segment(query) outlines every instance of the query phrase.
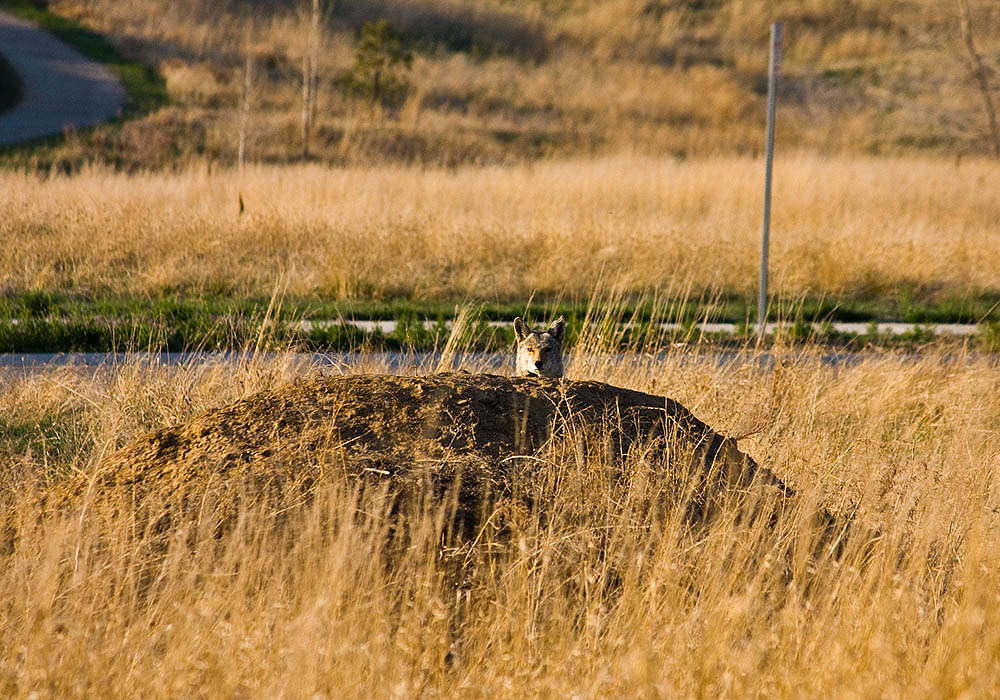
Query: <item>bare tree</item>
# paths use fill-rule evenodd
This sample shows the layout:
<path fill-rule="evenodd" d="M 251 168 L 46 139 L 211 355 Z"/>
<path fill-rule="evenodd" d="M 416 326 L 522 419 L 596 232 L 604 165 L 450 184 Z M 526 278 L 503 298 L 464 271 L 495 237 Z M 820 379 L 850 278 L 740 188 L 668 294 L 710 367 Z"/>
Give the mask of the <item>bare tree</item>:
<path fill-rule="evenodd" d="M 254 62 L 251 48 L 248 44 L 246 50 L 243 80 L 243 91 L 240 108 L 239 121 L 238 164 L 241 173 L 245 165 L 246 155 L 247 134 L 249 126 L 253 87 L 253 72 Z"/>
<path fill-rule="evenodd" d="M 966 48 L 972 76 L 977 82 L 986 109 L 995 156 L 1000 158 L 1000 127 L 993 104 L 990 87 L 990 73 L 975 45 L 972 29 L 971 11 L 968 0 L 957 0 L 960 22 L 960 29 Z"/>
<path fill-rule="evenodd" d="M 247 20 L 241 45 L 244 61 L 242 76 L 242 91 L 237 113 L 238 147 L 237 160 L 239 171 L 243 171 L 247 158 L 249 137 L 254 103 L 256 95 L 255 76 L 255 70 L 256 62 L 260 54 L 259 46 L 255 42 L 256 29 L 253 20 Z"/>
<path fill-rule="evenodd" d="M 300 10 L 300 21 L 306 27 L 305 42 L 302 55 L 302 156 L 305 160 L 310 157 L 310 144 L 316 110 L 316 100 L 319 77 L 319 68 L 320 56 L 325 44 L 325 24 L 332 12 L 333 0 L 303 0 Z"/>

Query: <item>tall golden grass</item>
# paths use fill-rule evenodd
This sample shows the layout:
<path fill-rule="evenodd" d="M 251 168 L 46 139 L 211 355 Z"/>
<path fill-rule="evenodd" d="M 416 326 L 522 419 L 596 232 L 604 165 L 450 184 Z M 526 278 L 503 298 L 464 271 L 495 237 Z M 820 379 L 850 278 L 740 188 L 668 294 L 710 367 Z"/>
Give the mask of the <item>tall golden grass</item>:
<path fill-rule="evenodd" d="M 956 4 L 924 0 L 886 3 L 875 0 L 724 0 L 708 3 L 637 2 L 626 0 L 545 4 L 491 0 L 367 0 L 336 5 L 321 58 L 319 102 L 313 151 L 320 158 L 352 163 L 389 162 L 455 163 L 496 162 L 634 148 L 653 153 L 708 154 L 759 153 L 762 149 L 768 25 L 776 20 L 785 22 L 786 42 L 779 138 L 783 143 L 831 152 L 901 153 L 916 150 L 971 154 L 990 152 L 983 101 L 967 69 Z M 56 0 L 50 7 L 97 28 L 124 50 L 162 72 L 174 105 L 158 114 L 71 144 L 61 152 L 71 162 L 91 158 L 147 167 L 169 166 L 200 153 L 231 163 L 236 157 L 244 59 L 249 52 L 257 63 L 248 150 L 250 159 L 294 159 L 302 152 L 297 122 L 304 21 L 294 0 L 266 2 Z M 417 49 L 408 103 L 393 120 L 373 119 L 336 89 L 336 75 L 348 67 L 360 24 L 381 18 L 389 19 Z M 990 0 L 971 1 L 978 47 L 985 56 L 995 55 L 1000 41 L 998 9 Z"/>
<path fill-rule="evenodd" d="M 587 301 L 595 290 L 613 284 L 626 293 L 712 294 L 720 292 L 753 295 L 757 287 L 763 166 L 755 159 L 727 158 L 682 161 L 634 155 L 505 167 L 438 169 L 399 167 L 249 167 L 242 173 L 199 166 L 176 173 L 119 174 L 96 166 L 70 176 L 0 172 L 1 292 L 41 289 L 84 295 L 230 294 L 269 297 L 275 279 L 285 276 L 290 294 L 302 296 L 518 299 L 535 293 Z M 1000 281 L 1000 166 L 989 160 L 883 159 L 796 154 L 780 157 L 775 170 L 771 273 L 775 292 L 792 298 L 807 294 L 857 298 L 892 294 L 901 289 L 924 296 L 998 293 Z"/>
<path fill-rule="evenodd" d="M 332 482 L 317 488 L 310 503 L 244 502 L 238 522 L 220 535 L 207 519 L 156 533 L 105 505 L 45 515 L 29 492 L 50 489 L 68 469 L 88 470 L 107 451 L 145 430 L 317 370 L 309 361 L 293 355 L 168 367 L 131 361 L 96 371 L 73 367 L 5 376 L 0 391 L 3 420 L 4 505 L 21 527 L 20 538 L 0 569 L 0 686 L 7 697 L 553 697 L 803 697 L 989 697 L 998 684 L 1000 641 L 996 579 L 1000 371 L 991 359 L 959 352 L 868 356 L 834 368 L 805 355 L 787 356 L 776 371 L 753 350 L 736 362 L 677 348 L 657 359 L 635 354 L 594 364 L 579 347 L 569 368 L 572 379 L 595 378 L 676 397 L 717 428 L 733 434 L 764 426 L 741 446 L 797 486 L 802 500 L 774 526 L 721 517 L 699 531 L 685 527 L 680 506 L 662 511 L 639 485 L 655 464 L 633 463 L 632 489 L 613 488 L 602 463 L 542 452 L 538 468 L 555 473 L 544 503 L 513 522 L 506 537 L 488 532 L 473 546 L 456 542 L 442 548 L 448 508 L 431 504 L 410 522 L 404 538 L 376 499 Z M 819 533 L 806 515 L 815 504 L 847 500 L 883 533 L 872 549 L 849 547 L 840 560 L 808 556 Z M 342 371 L 386 371 L 361 360 Z"/>

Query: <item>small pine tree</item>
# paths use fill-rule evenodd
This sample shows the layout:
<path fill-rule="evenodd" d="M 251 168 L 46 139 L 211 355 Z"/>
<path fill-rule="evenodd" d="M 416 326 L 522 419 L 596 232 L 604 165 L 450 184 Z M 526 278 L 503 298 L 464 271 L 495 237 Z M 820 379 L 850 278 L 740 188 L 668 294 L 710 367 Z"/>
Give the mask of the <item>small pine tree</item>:
<path fill-rule="evenodd" d="M 340 77 L 340 83 L 346 93 L 355 97 L 368 100 L 372 106 L 389 106 L 398 105 L 405 99 L 409 86 L 401 72 L 410 68 L 412 64 L 412 53 L 403 45 L 402 36 L 384 19 L 375 22 L 366 22 L 362 27 L 359 41 L 354 52 L 354 66 Z"/>

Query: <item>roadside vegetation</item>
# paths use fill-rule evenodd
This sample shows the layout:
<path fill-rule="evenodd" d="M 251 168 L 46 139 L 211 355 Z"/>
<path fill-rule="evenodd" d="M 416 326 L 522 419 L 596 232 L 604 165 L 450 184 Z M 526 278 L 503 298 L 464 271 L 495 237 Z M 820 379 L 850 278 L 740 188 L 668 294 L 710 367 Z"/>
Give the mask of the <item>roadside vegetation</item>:
<path fill-rule="evenodd" d="M 486 321 L 562 313 L 579 320 L 593 303 L 623 305 L 639 321 L 754 323 L 759 237 L 760 162 L 752 158 L 664 159 L 632 156 L 484 168 L 248 166 L 242 171 L 193 166 L 173 173 L 126 174 L 98 165 L 70 175 L 1 171 L 0 232 L 8 243 L 0 253 L 5 276 L 0 293 L 0 336 L 5 349 L 96 349 L 137 338 L 154 346 L 239 344 L 233 327 L 263 316 L 274 293 L 282 299 L 282 318 L 292 321 L 359 319 L 447 321 L 459 304 L 479 304 Z M 988 159 L 883 158 L 797 154 L 778 162 L 771 267 L 774 318 L 811 326 L 801 334 L 843 341 L 822 328 L 828 322 L 994 323 L 1000 320 L 1000 221 L 1000 165 Z M 323 347 L 323 338 L 297 337 Z M 331 347 L 351 340 L 336 336 Z"/>
<path fill-rule="evenodd" d="M 606 461 L 577 461 L 555 444 L 530 463 L 552 475 L 530 509 L 503 515 L 505 525 L 469 542 L 449 535 L 448 501 L 430 503 L 401 525 L 378 495 L 338 483 L 334 467 L 300 499 L 278 484 L 261 501 L 214 489 L 208 472 L 149 494 L 147 504 L 170 503 L 176 489 L 206 494 L 198 522 L 157 525 L 85 496 L 75 509 L 46 510 L 43 499 L 71 473 L 89 473 L 101 456 L 152 428 L 184 421 L 210 408 L 315 372 L 387 372 L 377 358 L 319 368 L 291 353 L 166 366 L 136 358 L 95 370 L 69 366 L 28 373 L 8 370 L 0 389 L 0 439 L 4 508 L 20 531 L 1 568 L 0 652 L 3 695 L 105 696 L 260 695 L 367 697 L 394 690 L 403 695 L 522 697 L 538 694 L 612 696 L 632 694 L 795 697 L 845 694 L 917 697 L 985 696 L 1000 682 L 991 651 L 1000 645 L 994 558 L 997 550 L 998 454 L 991 436 L 1000 430 L 1000 373 L 991 358 L 947 351 L 920 356 L 873 353 L 834 367 L 796 353 L 777 363 L 751 352 L 745 362 L 719 362 L 701 348 L 674 348 L 654 362 L 645 354 L 605 355 L 596 335 L 574 346 L 569 375 L 672 396 L 724 433 L 754 433 L 739 445 L 800 490 L 802 503 L 775 522 L 724 516 L 695 531 L 685 525 L 683 497 L 658 507 L 656 494 L 639 487 L 652 465 L 629 461 L 629 489 L 612 479 Z M 807 513 L 818 503 L 844 506 L 885 533 L 872 548 L 848 548 L 838 559 L 807 556 L 819 534 Z M 465 359 L 460 367 L 479 372 L 478 360 Z M 217 527 L 224 511 L 232 527 Z"/>
<path fill-rule="evenodd" d="M 451 305 L 404 302 L 371 303 L 333 302 L 281 298 L 275 311 L 274 300 L 197 299 L 180 302 L 173 298 L 91 302 L 72 300 L 55 303 L 47 294 L 33 292 L 0 303 L 0 353 L 100 352 L 117 353 L 139 348 L 146 352 L 236 351 L 254 341 L 259 349 L 269 351 L 291 348 L 304 352 L 393 351 L 442 352 L 457 318 L 467 316 L 470 350 L 507 354 L 514 340 L 511 322 L 517 315 L 542 323 L 563 314 L 569 322 L 568 341 L 575 342 L 578 331 L 599 317 L 610 340 L 607 349 L 622 352 L 664 343 L 690 345 L 709 341 L 720 348 L 742 349 L 749 342 L 766 346 L 821 344 L 831 350 L 860 351 L 875 348 L 895 348 L 923 352 L 928 346 L 973 349 L 985 352 L 1000 352 L 1000 326 L 993 308 L 971 320 L 977 330 L 967 335 L 936 334 L 937 324 L 924 318 L 929 313 L 948 313 L 937 309 L 914 309 L 911 329 L 894 333 L 866 308 L 843 314 L 836 308 L 810 307 L 800 303 L 775 303 L 770 315 L 780 326 L 759 340 L 753 309 L 734 301 L 632 300 L 596 295 L 585 304 L 548 303 Z M 832 317 L 866 318 L 861 329 L 836 327 Z M 268 327 L 268 335 L 260 338 L 261 325 Z"/>
<path fill-rule="evenodd" d="M 1 171 L 0 230 L 7 245 L 0 252 L 4 296 L 34 290 L 80 297 L 189 295 L 268 298 L 277 283 L 289 296 L 327 298 L 520 301 L 535 295 L 586 302 L 601 286 L 629 294 L 653 293 L 752 296 L 756 293 L 760 219 L 760 160 L 721 158 L 684 161 L 620 155 L 603 159 L 488 168 L 436 169 L 412 167 L 343 168 L 254 166 L 243 172 L 195 167 L 172 173 L 123 174 L 98 166 L 70 176 Z M 990 160 L 945 161 L 913 158 L 823 157 L 804 154 L 787 157 L 776 165 L 772 289 L 777 296 L 865 300 L 906 295 L 925 302 L 1000 294 L 1000 201 L 1000 163 Z"/>

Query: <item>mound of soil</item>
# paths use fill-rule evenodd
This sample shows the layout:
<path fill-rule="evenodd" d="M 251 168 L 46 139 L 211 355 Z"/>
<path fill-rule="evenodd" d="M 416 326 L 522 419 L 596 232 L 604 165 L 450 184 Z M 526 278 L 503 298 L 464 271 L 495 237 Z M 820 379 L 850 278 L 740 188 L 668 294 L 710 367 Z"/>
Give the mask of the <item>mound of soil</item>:
<path fill-rule="evenodd" d="M 617 466 L 636 453 L 675 463 L 683 459 L 721 487 L 744 488 L 755 482 L 772 485 L 787 493 L 782 482 L 738 451 L 735 441 L 714 431 L 674 400 L 599 383 L 450 373 L 425 376 L 359 375 L 303 379 L 208 412 L 188 422 L 152 432 L 113 455 L 100 466 L 97 482 L 104 490 L 130 494 L 134 504 L 158 489 L 189 492 L 194 501 L 207 486 L 246 493 L 247 486 L 275 494 L 325 479 L 345 479 L 351 483 L 386 485 L 394 492 L 442 495 L 457 485 L 459 515 L 469 524 L 475 524 L 485 499 L 514 492 L 526 469 L 543 470 L 557 445 L 571 444 L 571 451 Z"/>

